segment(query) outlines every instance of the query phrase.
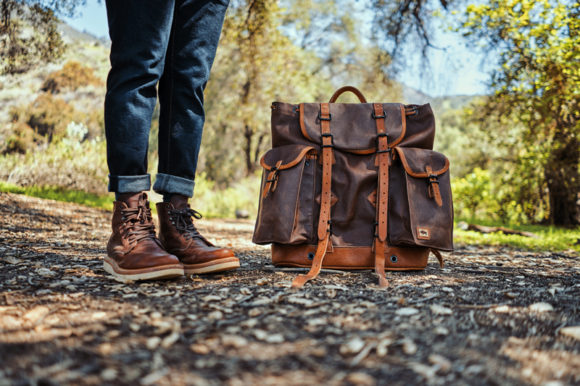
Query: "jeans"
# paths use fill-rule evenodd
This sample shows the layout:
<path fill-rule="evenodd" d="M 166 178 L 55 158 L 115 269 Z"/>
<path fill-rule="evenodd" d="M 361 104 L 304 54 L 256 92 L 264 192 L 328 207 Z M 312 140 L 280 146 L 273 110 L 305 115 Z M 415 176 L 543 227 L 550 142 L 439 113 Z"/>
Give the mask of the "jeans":
<path fill-rule="evenodd" d="M 159 130 L 159 158 L 158 171 L 153 189 L 159 193 L 178 193 L 192 198 L 196 170 L 205 116 L 203 105 L 203 94 L 215 55 L 229 0 L 106 0 L 111 48 L 110 58 L 111 66 L 107 81 L 107 90 L 105 100 L 105 128 L 107 144 L 107 161 L 109 169 L 109 191 L 120 193 L 147 191 L 151 188 L 151 180 L 147 170 L 147 157 L 149 133 L 153 113 L 158 95 L 160 107 Z"/>

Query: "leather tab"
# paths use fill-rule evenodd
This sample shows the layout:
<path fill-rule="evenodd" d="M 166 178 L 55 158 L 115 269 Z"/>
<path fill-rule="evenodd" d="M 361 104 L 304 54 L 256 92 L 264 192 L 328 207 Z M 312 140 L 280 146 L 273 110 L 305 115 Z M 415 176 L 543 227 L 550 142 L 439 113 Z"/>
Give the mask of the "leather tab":
<path fill-rule="evenodd" d="M 432 168 L 430 166 L 426 166 L 426 171 L 429 176 L 429 196 L 430 198 L 434 198 L 436 202 L 439 207 L 442 207 L 443 205 L 442 199 L 439 187 L 439 183 L 437 179 L 437 176 L 433 174 Z"/>
<path fill-rule="evenodd" d="M 327 233 L 326 237 L 321 241 L 318 244 L 316 252 L 312 262 L 311 270 L 305 275 L 300 275 L 293 280 L 292 284 L 292 288 L 301 288 L 307 282 L 317 277 L 321 271 L 324 258 L 326 254 L 329 243 L 330 237 L 330 233 Z"/>
<path fill-rule="evenodd" d="M 377 274 L 379 281 L 379 287 L 384 288 L 388 287 L 389 284 L 386 278 L 385 271 L 385 243 L 375 240 L 375 273 Z"/>
<path fill-rule="evenodd" d="M 441 254 L 438 250 L 434 249 L 431 248 L 430 250 L 435 256 L 438 260 L 439 262 L 440 268 L 443 268 L 444 267 L 444 263 L 443 258 Z"/>

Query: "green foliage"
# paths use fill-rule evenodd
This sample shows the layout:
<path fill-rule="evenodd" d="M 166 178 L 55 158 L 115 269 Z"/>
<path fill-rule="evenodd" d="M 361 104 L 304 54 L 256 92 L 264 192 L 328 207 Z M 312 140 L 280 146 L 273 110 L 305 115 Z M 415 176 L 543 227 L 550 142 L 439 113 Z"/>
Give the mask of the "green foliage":
<path fill-rule="evenodd" d="M 580 226 L 573 229 L 565 229 L 560 227 L 536 225 L 517 225 L 509 224 L 509 228 L 533 233 L 539 237 L 535 238 L 516 235 L 508 235 L 498 232 L 488 234 L 484 234 L 473 231 L 466 231 L 456 228 L 454 230 L 454 241 L 455 245 L 465 245 L 510 246 L 519 249 L 534 251 L 546 251 L 550 252 L 565 251 L 573 251 L 580 252 Z M 488 226 L 506 226 L 504 222 L 490 221 L 479 221 L 478 223 Z"/>
<path fill-rule="evenodd" d="M 204 217 L 211 218 L 236 218 L 236 210 L 243 211 L 247 211 L 251 219 L 255 219 L 258 211 L 258 203 L 260 184 L 260 177 L 256 175 L 249 176 L 237 182 L 226 188 L 220 189 L 215 182 L 208 179 L 206 173 L 200 173 L 196 176 L 194 197 L 191 204 L 198 210 L 203 213 Z"/>
<path fill-rule="evenodd" d="M 63 68 L 49 74 L 45 80 L 42 87 L 42 91 L 48 92 L 55 94 L 65 90 L 74 91 L 83 86 L 95 85 L 96 86 L 101 85 L 101 81 L 94 74 L 94 70 L 90 67 L 84 65 L 76 61 L 70 60 L 64 64 Z"/>
<path fill-rule="evenodd" d="M 496 90 L 496 94 L 484 101 L 473 118 L 498 129 L 489 139 L 498 147 L 509 148 L 512 153 L 504 167 L 493 172 L 507 177 L 504 182 L 518 189 L 513 199 L 529 202 L 529 207 L 522 210 L 525 216 L 531 219 L 538 218 L 541 213 L 554 224 L 569 225 L 580 223 L 576 202 L 580 188 L 580 50 L 580 3 L 576 1 L 491 0 L 487 3 L 468 6 L 466 16 L 460 29 L 462 33 L 484 47 L 498 59 L 498 65 L 492 76 L 491 86 Z M 550 210 L 545 211 L 546 204 Z"/>
<path fill-rule="evenodd" d="M 40 186 L 29 186 L 23 187 L 0 180 L 0 192 L 23 194 L 30 196 L 66 202 L 70 202 L 103 209 L 109 211 L 111 211 L 113 207 L 113 199 L 112 194 L 106 195 L 99 195 L 79 190 L 68 190 L 62 187 Z"/>

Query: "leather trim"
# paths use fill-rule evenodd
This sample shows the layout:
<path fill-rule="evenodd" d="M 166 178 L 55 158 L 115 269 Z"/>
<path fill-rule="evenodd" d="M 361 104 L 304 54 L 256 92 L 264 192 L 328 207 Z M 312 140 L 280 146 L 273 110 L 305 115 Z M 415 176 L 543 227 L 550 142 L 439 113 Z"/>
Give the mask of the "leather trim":
<path fill-rule="evenodd" d="M 300 152 L 294 159 L 289 162 L 285 164 L 280 163 L 283 161 L 278 160 L 276 166 L 278 170 L 283 170 L 291 168 L 298 164 L 309 152 L 315 150 L 315 147 L 311 146 L 307 146 L 302 150 Z M 260 165 L 265 169 L 269 171 L 275 166 L 266 165 L 265 156 L 267 155 L 263 155 L 260 161 Z M 278 167 L 278 162 L 280 164 Z"/>
<path fill-rule="evenodd" d="M 327 252 L 321 268 L 347 270 L 375 270 L 375 253 L 371 246 L 334 246 L 332 251 Z M 385 248 L 385 270 L 394 271 L 419 270 L 423 270 L 427 265 L 429 253 L 433 251 L 425 247 L 394 247 L 390 246 Z M 286 267 L 301 267 L 308 268 L 312 266 L 312 260 L 308 259 L 309 254 L 314 255 L 317 249 L 317 245 L 290 245 L 272 244 L 271 248 L 272 254 L 272 262 L 275 266 Z M 392 256 L 395 256 L 397 261 L 393 262 Z"/>
<path fill-rule="evenodd" d="M 367 101 L 361 91 L 356 88 L 352 86 L 344 86 L 335 91 L 335 92 L 332 96 L 329 101 L 329 103 L 335 103 L 339 96 L 345 92 L 351 92 L 355 94 L 361 103 L 367 103 Z"/>
<path fill-rule="evenodd" d="M 403 148 L 396 147 L 395 149 L 401 160 L 404 168 L 407 173 L 411 176 L 417 178 L 426 178 L 430 176 L 429 172 L 416 172 L 411 169 L 406 159 Z M 438 170 L 430 172 L 433 175 L 440 175 L 448 171 L 450 164 L 449 159 L 445 158 L 445 162 L 444 167 Z"/>

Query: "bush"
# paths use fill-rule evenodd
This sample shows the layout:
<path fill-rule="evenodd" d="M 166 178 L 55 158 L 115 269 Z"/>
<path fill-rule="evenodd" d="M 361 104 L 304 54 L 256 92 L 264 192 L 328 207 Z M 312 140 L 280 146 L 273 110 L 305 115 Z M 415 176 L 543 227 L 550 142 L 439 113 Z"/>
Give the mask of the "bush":
<path fill-rule="evenodd" d="M 67 61 L 61 70 L 58 70 L 49 74 L 45 80 L 41 89 L 43 91 L 55 94 L 59 93 L 65 90 L 74 91 L 83 86 L 96 85 L 100 85 L 101 81 L 94 75 L 94 70 L 90 67 L 84 65 L 76 61 Z"/>
<path fill-rule="evenodd" d="M 499 171 L 494 174 L 489 170 L 484 170 L 477 168 L 463 178 L 453 179 L 452 184 L 455 218 L 483 221 L 499 221 L 505 224 L 523 224 L 538 221 L 545 212 L 544 207 L 538 207 L 537 202 L 528 199 L 525 193 L 532 194 L 538 189 L 533 184 L 534 179 L 524 175 L 520 176 L 522 181 L 514 180 L 515 176 Z M 521 189 L 526 183 L 529 189 Z"/>
<path fill-rule="evenodd" d="M 38 143 L 42 141 L 42 138 L 29 126 L 25 123 L 21 122 L 17 122 L 13 124 L 12 133 L 6 140 L 5 146 L 2 150 L 2 154 L 17 153 L 23 154 L 36 147 Z"/>
<path fill-rule="evenodd" d="M 82 124 L 72 122 L 66 127 L 64 137 L 60 140 L 36 151 L 29 151 L 24 154 L 12 154 L 0 157 L 0 180 L 21 186 L 48 186 L 62 188 L 68 190 L 77 190 L 99 194 L 107 194 L 107 179 L 106 148 L 105 141 L 99 138 L 86 140 L 88 129 Z"/>
<path fill-rule="evenodd" d="M 194 197 L 192 201 L 192 206 L 201 212 L 205 217 L 212 218 L 236 218 L 236 210 L 247 211 L 251 219 L 256 218 L 258 208 L 258 204 L 260 184 L 260 177 L 256 175 L 245 178 L 224 189 L 219 189 L 214 181 L 208 180 L 206 173 L 200 173 L 196 176 Z"/>

